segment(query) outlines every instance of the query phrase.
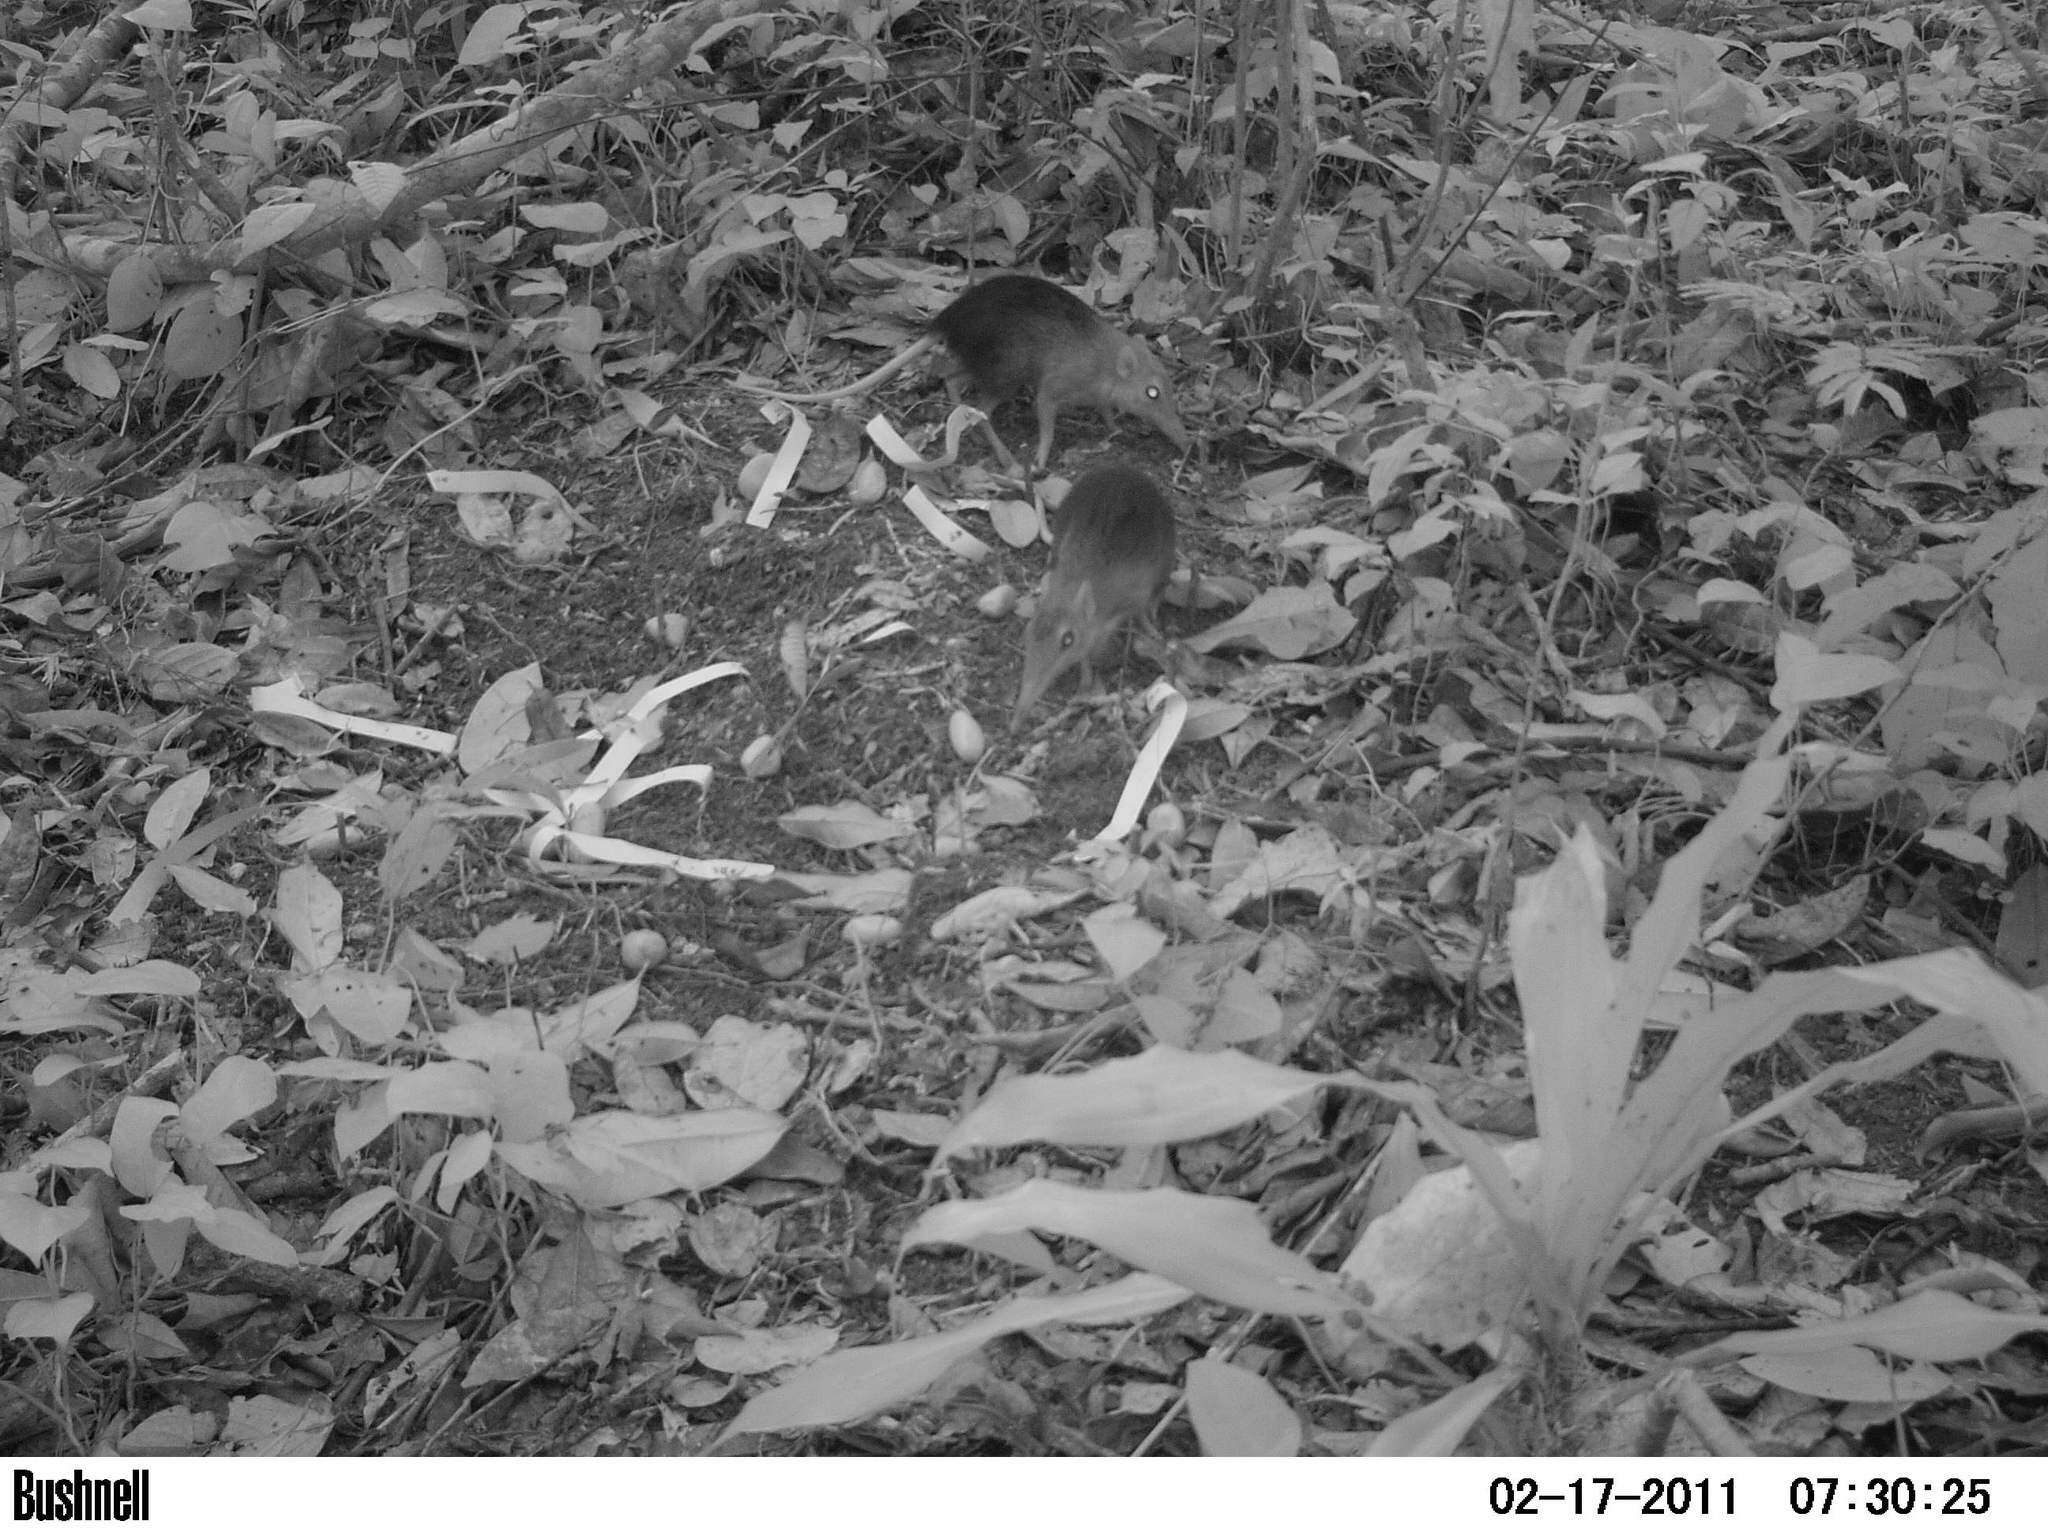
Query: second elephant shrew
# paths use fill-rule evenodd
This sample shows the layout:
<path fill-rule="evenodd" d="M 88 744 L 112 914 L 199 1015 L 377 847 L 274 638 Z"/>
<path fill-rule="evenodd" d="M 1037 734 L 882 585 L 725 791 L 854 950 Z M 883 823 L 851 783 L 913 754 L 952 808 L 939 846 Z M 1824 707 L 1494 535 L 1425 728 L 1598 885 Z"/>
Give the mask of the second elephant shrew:
<path fill-rule="evenodd" d="M 1154 609 L 1174 566 L 1176 545 L 1174 513 L 1165 492 L 1143 472 L 1123 465 L 1104 465 L 1086 472 L 1053 514 L 1053 555 L 1042 593 L 1027 627 L 1023 673 L 1011 725 L 1016 730 L 1055 681 L 1069 671 L 1081 667 L 1085 680 L 1127 621 L 1149 627 Z"/>
<path fill-rule="evenodd" d="M 791 403 L 820 403 L 864 393 L 941 344 L 954 363 L 954 385 L 989 410 L 1014 397 L 1027 396 L 1033 401 L 1039 430 L 1033 467 L 1043 472 L 1048 462 L 1061 411 L 1089 407 L 1107 419 L 1118 412 L 1143 420 L 1184 451 L 1192 440 L 1180 421 L 1170 377 L 1164 364 L 1145 344 L 1116 329 L 1079 298 L 1047 280 L 1027 274 L 1005 272 L 969 286 L 931 321 L 927 334 L 860 379 L 838 389 L 806 394 L 768 392 Z M 1008 448 L 990 422 L 986 432 L 1005 464 L 1015 465 Z"/>

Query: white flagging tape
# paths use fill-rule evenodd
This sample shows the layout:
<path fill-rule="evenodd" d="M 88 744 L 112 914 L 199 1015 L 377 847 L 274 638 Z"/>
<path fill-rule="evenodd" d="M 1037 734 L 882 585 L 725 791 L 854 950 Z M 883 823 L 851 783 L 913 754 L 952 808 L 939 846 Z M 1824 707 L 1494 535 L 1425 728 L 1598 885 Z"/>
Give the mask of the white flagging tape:
<path fill-rule="evenodd" d="M 615 727 L 612 742 L 581 783 L 550 797 L 519 791 L 489 791 L 489 797 L 510 808 L 534 811 L 540 816 L 528 834 L 527 854 L 536 867 L 560 873 L 587 867 L 585 861 L 664 869 L 695 880 L 766 879 L 774 874 L 773 866 L 746 861 L 693 859 L 587 830 L 571 830 L 579 817 L 608 812 L 659 786 L 685 782 L 704 790 L 713 775 L 710 765 L 677 765 L 635 779 L 624 776 L 639 753 L 660 742 L 665 706 L 677 696 L 720 680 L 748 675 L 742 665 L 728 662 L 707 666 L 657 685 L 639 699 Z M 576 862 L 564 862 L 563 853 L 581 856 Z"/>
<path fill-rule="evenodd" d="M 929 533 L 951 553 L 960 558 L 978 562 L 987 560 L 991 553 L 990 547 L 950 518 L 921 487 L 912 487 L 903 494 L 903 501 Z"/>
<path fill-rule="evenodd" d="M 731 860 L 706 860 L 658 851 L 623 839 L 573 832 L 559 823 L 544 823 L 535 827 L 529 837 L 528 854 L 533 864 L 551 871 L 590 873 L 592 863 L 664 869 L 687 878 L 707 881 L 726 880 L 765 880 L 775 876 L 774 866 Z M 590 862 L 571 863 L 543 856 L 562 847 L 582 855 Z"/>
<path fill-rule="evenodd" d="M 453 496 L 476 495 L 519 495 L 531 497 L 566 511 L 572 511 L 564 494 L 544 477 L 529 472 L 497 470 L 473 470 L 467 471 L 433 470 L 428 473 L 429 487 L 440 494 Z"/>
<path fill-rule="evenodd" d="M 945 427 L 945 454 L 938 460 L 924 460 L 896 430 L 886 415 L 877 413 L 866 425 L 866 433 L 883 455 L 899 467 L 911 471 L 947 467 L 957 459 L 960 442 L 966 431 L 985 420 L 985 413 L 972 406 L 959 405 L 949 414 Z"/>
<path fill-rule="evenodd" d="M 776 401 L 763 406 L 763 413 L 772 423 L 781 412 L 787 412 L 790 418 L 788 430 L 745 519 L 746 526 L 761 528 L 771 523 L 800 463 L 811 436 L 811 426 L 803 413 L 785 402 Z"/>
<path fill-rule="evenodd" d="M 626 794 L 615 794 L 623 785 L 637 783 L 653 788 L 653 780 L 625 781 L 624 771 L 639 753 L 661 739 L 663 708 L 672 698 L 719 680 L 747 675 L 743 665 L 728 662 L 706 666 L 655 687 L 634 704 L 610 746 L 579 788 L 571 793 L 571 810 L 578 804 L 595 802 L 610 806 L 620 804 L 644 791 L 637 788 Z M 667 770 L 653 779 L 666 781 L 676 770 Z M 708 782 L 709 768 L 702 770 Z"/>
<path fill-rule="evenodd" d="M 625 771 L 642 751 L 660 741 L 663 709 L 672 698 L 714 682 L 747 674 L 737 662 L 702 667 L 649 689 L 617 724 L 612 742 L 582 783 L 556 793 L 485 788 L 482 797 L 505 809 L 538 817 L 526 841 L 529 858 L 546 870 L 587 869 L 542 857 L 559 845 L 592 861 L 665 869 L 695 880 L 761 880 L 774 876 L 774 866 L 745 861 L 697 859 L 653 849 L 621 839 L 570 830 L 569 822 L 580 812 L 610 810 L 667 783 L 690 783 L 703 790 L 713 776 L 710 765 L 676 765 L 639 778 L 626 778 Z M 449 733 L 340 713 L 304 698 L 296 678 L 251 688 L 250 703 L 256 712 L 301 717 L 343 732 L 449 756 L 457 752 L 458 738 Z"/>
<path fill-rule="evenodd" d="M 1159 721 L 1133 765 L 1113 816 L 1105 828 L 1078 851 L 1084 856 L 1119 845 L 1134 829 L 1166 759 L 1180 735 L 1188 711 L 1187 698 L 1162 678 L 1143 696 L 1147 706 L 1159 712 Z"/>
<path fill-rule="evenodd" d="M 298 679 L 288 677 L 275 683 L 251 688 L 250 703 L 255 712 L 301 717 L 346 733 L 446 755 L 455 753 L 458 739 L 450 733 L 364 717 L 342 714 L 305 698 Z"/>

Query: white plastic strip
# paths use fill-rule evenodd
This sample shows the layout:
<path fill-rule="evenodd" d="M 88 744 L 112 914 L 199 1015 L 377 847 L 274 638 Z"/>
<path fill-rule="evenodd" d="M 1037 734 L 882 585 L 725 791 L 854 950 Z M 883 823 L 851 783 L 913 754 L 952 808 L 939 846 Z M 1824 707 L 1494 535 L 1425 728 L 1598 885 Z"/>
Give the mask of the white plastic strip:
<path fill-rule="evenodd" d="M 530 791 L 488 791 L 487 797 L 505 807 L 538 815 L 526 838 L 528 859 L 543 871 L 584 873 L 589 861 L 667 870 L 694 880 L 765 879 L 773 875 L 773 866 L 744 861 L 695 859 L 591 832 L 571 831 L 571 824 L 591 814 L 616 808 L 652 789 L 676 782 L 707 788 L 713 775 L 709 765 L 675 765 L 635 779 L 625 774 L 639 754 L 660 741 L 665 708 L 677 696 L 714 682 L 747 675 L 743 665 L 727 662 L 703 667 L 649 689 L 614 727 L 614 738 L 582 782 L 545 798 Z"/>
<path fill-rule="evenodd" d="M 903 494 L 903 501 L 929 533 L 951 553 L 960 558 L 978 562 L 987 560 L 991 553 L 989 546 L 964 529 L 943 511 L 921 487 L 912 487 Z"/>
<path fill-rule="evenodd" d="M 664 707 L 674 697 L 715 681 L 747 674 L 743 665 L 731 662 L 709 665 L 655 687 L 633 705 L 613 741 L 582 784 L 568 794 L 570 808 L 592 802 L 613 803 L 606 798 L 639 753 L 660 739 Z"/>
<path fill-rule="evenodd" d="M 784 494 L 792 481 L 811 437 L 811 426 L 803 413 L 785 402 L 775 401 L 763 407 L 763 414 L 772 422 L 781 412 L 787 412 L 790 418 L 788 430 L 745 519 L 747 527 L 766 527 L 772 522 Z"/>
<path fill-rule="evenodd" d="M 865 432 L 884 457 L 902 469 L 915 470 L 929 467 L 926 462 L 896 430 L 885 415 L 877 414 L 866 423 Z"/>
<path fill-rule="evenodd" d="M 957 405 L 948 416 L 944 430 L 945 451 L 942 457 L 934 460 L 923 459 L 896 430 L 886 415 L 877 413 L 866 425 L 866 434 L 884 456 L 901 468 L 912 471 L 945 468 L 957 460 L 961 440 L 966 431 L 980 424 L 986 415 L 975 406 Z"/>
<path fill-rule="evenodd" d="M 427 477 L 431 489 L 443 495 L 524 495 L 567 510 L 569 504 L 563 493 L 545 478 L 529 472 L 501 470 L 430 470 Z"/>
<path fill-rule="evenodd" d="M 672 783 L 688 783 L 701 790 L 707 789 L 714 772 L 709 764 L 674 765 L 650 775 L 619 778 L 605 795 L 602 803 L 608 810 L 623 805 L 652 789 Z"/>
<path fill-rule="evenodd" d="M 288 677 L 275 683 L 253 687 L 250 692 L 251 708 L 257 712 L 301 717 L 346 733 L 440 754 L 454 754 L 458 738 L 449 733 L 392 722 L 342 714 L 305 698 L 297 679 Z"/>
<path fill-rule="evenodd" d="M 701 880 L 765 880 L 776 874 L 773 866 L 733 860 L 704 860 L 650 849 L 623 839 L 572 832 L 559 822 L 544 822 L 529 833 L 528 856 L 538 868 L 560 872 L 588 871 L 590 862 L 669 870 L 684 877 Z M 589 860 L 572 863 L 545 855 L 566 848 Z"/>
<path fill-rule="evenodd" d="M 1143 697 L 1148 707 L 1160 711 L 1159 721 L 1134 763 L 1111 821 L 1081 851 L 1085 854 L 1092 848 L 1107 848 L 1121 843 L 1134 829 L 1166 759 L 1178 739 L 1189 709 L 1185 696 L 1162 678 Z"/>

